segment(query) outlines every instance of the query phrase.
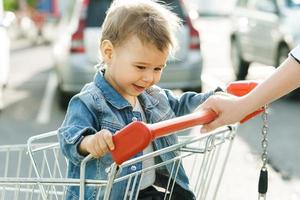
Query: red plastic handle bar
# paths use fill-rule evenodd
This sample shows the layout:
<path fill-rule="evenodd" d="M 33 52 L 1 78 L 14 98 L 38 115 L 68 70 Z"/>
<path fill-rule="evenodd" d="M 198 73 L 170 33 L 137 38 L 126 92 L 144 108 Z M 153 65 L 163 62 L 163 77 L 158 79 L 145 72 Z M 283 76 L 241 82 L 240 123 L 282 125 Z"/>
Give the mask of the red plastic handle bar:
<path fill-rule="evenodd" d="M 198 125 L 206 124 L 214 120 L 217 115 L 214 111 L 210 111 L 201 111 L 193 113 L 176 118 L 171 119 L 164 121 L 152 124 L 146 124 L 142 122 L 136 121 L 131 123 L 125 127 L 123 129 L 113 136 L 113 140 L 115 148 L 112 152 L 112 156 L 115 162 L 119 165 L 130 158 L 134 155 L 141 151 L 149 145 L 151 141 L 158 137 L 165 136 L 176 131 L 178 131 Z"/>
<path fill-rule="evenodd" d="M 232 94 L 236 96 L 243 96 L 245 95 L 255 88 L 259 83 L 260 82 L 254 81 L 237 81 L 230 83 L 227 87 L 226 92 Z M 257 115 L 264 111 L 265 110 L 263 107 L 259 109 L 248 115 L 239 122 L 242 123 L 243 123 L 247 121 Z"/>
<path fill-rule="evenodd" d="M 144 149 L 149 145 L 152 140 L 159 137 L 165 136 L 176 131 L 182 130 L 191 127 L 208 123 L 214 120 L 218 116 L 215 112 L 211 110 L 204 111 L 200 111 L 176 118 L 171 119 L 153 124 L 146 124 L 142 122 L 136 121 L 131 123 L 125 127 L 113 136 L 113 140 L 115 148 L 112 152 L 112 156 L 114 161 L 119 165 Z M 259 83 L 251 81 L 237 81 L 239 82 L 234 82 L 228 85 L 227 92 L 237 96 L 241 96 L 246 94 L 254 88 Z M 253 117 L 263 111 L 263 109 L 260 109 L 244 118 L 241 123 Z"/>
<path fill-rule="evenodd" d="M 150 128 L 154 138 L 165 136 L 170 133 L 188 128 L 199 125 L 202 125 L 210 122 L 214 120 L 217 116 L 217 115 L 214 111 L 210 110 L 205 110 L 207 111 L 198 111 L 190 114 L 175 118 L 160 122 L 153 124 L 149 124 L 149 128 Z"/>

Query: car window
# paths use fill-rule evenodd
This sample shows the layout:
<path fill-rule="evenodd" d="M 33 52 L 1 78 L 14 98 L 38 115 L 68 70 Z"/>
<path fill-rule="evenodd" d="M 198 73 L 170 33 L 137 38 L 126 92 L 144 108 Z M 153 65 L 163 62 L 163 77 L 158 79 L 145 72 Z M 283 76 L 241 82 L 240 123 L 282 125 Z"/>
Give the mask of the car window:
<path fill-rule="evenodd" d="M 86 26 L 89 27 L 97 27 L 101 26 L 105 18 L 106 14 L 106 12 L 112 2 L 112 0 L 90 0 L 89 3 L 87 10 Z"/>
<path fill-rule="evenodd" d="M 272 13 L 276 13 L 277 12 L 277 8 L 276 3 L 274 0 L 257 0 L 254 5 L 255 9 L 260 11 Z"/>

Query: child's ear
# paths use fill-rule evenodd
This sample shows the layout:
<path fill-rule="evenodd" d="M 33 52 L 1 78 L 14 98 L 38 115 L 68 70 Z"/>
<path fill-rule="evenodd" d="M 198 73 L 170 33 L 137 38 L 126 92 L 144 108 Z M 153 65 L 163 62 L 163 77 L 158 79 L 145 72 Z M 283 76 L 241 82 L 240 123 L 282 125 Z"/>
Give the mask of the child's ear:
<path fill-rule="evenodd" d="M 111 64 L 111 61 L 114 49 L 113 46 L 114 45 L 110 42 L 112 41 L 107 40 L 103 40 L 100 46 L 101 53 L 103 58 L 104 62 L 109 64 L 110 62 Z"/>

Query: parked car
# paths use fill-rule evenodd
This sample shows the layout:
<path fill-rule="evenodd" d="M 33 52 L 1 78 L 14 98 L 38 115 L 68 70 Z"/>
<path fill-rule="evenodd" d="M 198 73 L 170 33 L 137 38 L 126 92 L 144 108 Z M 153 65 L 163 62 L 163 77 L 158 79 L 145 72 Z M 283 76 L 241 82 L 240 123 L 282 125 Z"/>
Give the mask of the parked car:
<path fill-rule="evenodd" d="M 253 62 L 258 62 L 267 65 L 277 67 L 287 58 L 289 51 L 300 43 L 300 29 L 298 25 L 300 20 L 300 2 L 295 0 L 238 0 L 234 11 L 232 17 L 233 30 L 230 37 L 231 43 L 231 55 L 233 67 L 237 77 L 237 79 L 243 79 L 247 76 L 249 65 Z"/>
<path fill-rule="evenodd" d="M 2 12 L 0 7 L 0 50 L 0 89 L 1 89 L 7 84 L 8 80 L 8 75 L 10 66 L 9 62 L 10 58 L 10 41 L 7 28 L 8 28 L 8 24 L 6 22 L 5 15 L 2 9 Z"/>
<path fill-rule="evenodd" d="M 101 31 L 100 27 L 104 20 L 105 16 L 105 12 L 112 2 L 111 0 L 93 0 L 85 1 L 69 1 L 69 4 L 64 12 L 65 13 L 59 26 L 59 36 L 54 43 L 54 54 L 55 70 L 59 81 L 58 88 L 59 98 L 61 105 L 65 105 L 72 94 L 79 92 L 85 83 L 92 81 L 95 71 L 95 65 L 100 62 L 99 55 L 99 36 Z M 200 40 L 198 31 L 193 27 L 191 22 L 184 10 L 180 0 L 166 0 L 165 2 L 173 6 L 174 10 L 183 21 L 184 19 L 184 24 L 177 34 L 180 49 L 176 53 L 174 57 L 170 58 L 162 76 L 159 86 L 172 89 L 189 89 L 199 91 L 201 90 L 201 82 L 202 58 L 200 50 Z"/>
<path fill-rule="evenodd" d="M 10 66 L 10 40 L 8 32 L 8 28 L 12 22 L 15 18 L 15 16 L 13 13 L 4 11 L 3 2 L 4 1 L 0 0 L 0 111 L 4 108 L 3 95 L 5 86 L 7 85 L 8 81 Z"/>

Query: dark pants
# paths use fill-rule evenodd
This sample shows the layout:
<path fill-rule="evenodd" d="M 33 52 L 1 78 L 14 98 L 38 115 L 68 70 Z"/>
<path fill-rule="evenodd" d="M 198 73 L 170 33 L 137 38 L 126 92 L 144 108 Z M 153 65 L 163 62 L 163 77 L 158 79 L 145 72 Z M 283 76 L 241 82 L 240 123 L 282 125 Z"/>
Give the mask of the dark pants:
<path fill-rule="evenodd" d="M 151 186 L 145 189 L 140 191 L 139 193 L 138 200 L 164 200 L 165 194 L 165 192 L 159 191 L 155 188 L 155 187 Z M 171 196 L 171 200 L 192 200 L 194 199 L 193 196 L 186 196 L 181 193 L 176 192 L 176 190 L 173 190 L 173 194 Z M 170 194 L 167 190 L 167 198 L 165 199 L 169 199 Z"/>
<path fill-rule="evenodd" d="M 155 187 L 151 186 L 145 189 L 140 191 L 139 193 L 138 200 L 163 200 L 164 198 L 165 193 L 157 190 Z"/>

